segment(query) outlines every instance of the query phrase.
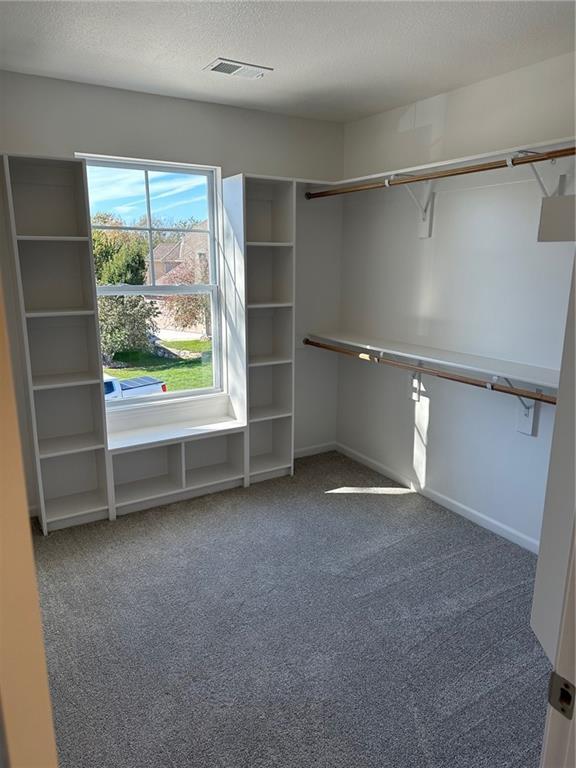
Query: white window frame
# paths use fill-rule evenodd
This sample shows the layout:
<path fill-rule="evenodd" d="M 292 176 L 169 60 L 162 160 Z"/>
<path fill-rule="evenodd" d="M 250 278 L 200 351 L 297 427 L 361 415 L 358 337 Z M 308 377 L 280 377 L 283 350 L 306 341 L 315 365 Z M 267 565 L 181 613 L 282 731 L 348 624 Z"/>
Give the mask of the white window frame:
<path fill-rule="evenodd" d="M 157 404 L 173 400 L 217 394 L 223 392 L 221 320 L 222 292 L 220 281 L 221 274 L 219 260 L 218 236 L 219 228 L 218 188 L 220 184 L 220 169 L 214 166 L 131 159 L 76 153 L 76 156 L 83 158 L 88 166 L 95 166 L 124 169 L 134 169 L 144 171 L 147 215 L 149 227 L 122 225 L 91 225 L 91 229 L 103 231 L 134 231 L 148 234 L 150 272 L 153 282 L 149 285 L 96 285 L 97 296 L 128 296 L 133 295 L 153 297 L 176 295 L 210 295 L 212 312 L 212 353 L 213 387 L 195 388 L 139 397 L 127 400 L 113 400 L 105 402 L 108 409 L 115 409 L 135 407 L 146 403 Z M 207 181 L 209 230 L 197 228 L 184 229 L 152 226 L 148 171 L 161 171 L 159 170 L 192 174 L 205 176 Z M 154 285 L 154 274 L 152 237 L 154 232 L 194 232 L 209 235 L 210 262 L 209 266 L 212 282 L 207 284 L 179 285 Z"/>

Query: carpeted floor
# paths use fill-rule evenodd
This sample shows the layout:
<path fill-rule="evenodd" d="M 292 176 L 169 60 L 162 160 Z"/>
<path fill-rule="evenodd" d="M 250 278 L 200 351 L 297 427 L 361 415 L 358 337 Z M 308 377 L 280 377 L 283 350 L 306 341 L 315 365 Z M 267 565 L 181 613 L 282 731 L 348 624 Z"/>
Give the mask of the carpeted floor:
<path fill-rule="evenodd" d="M 536 557 L 415 494 L 325 492 L 340 488 L 396 487 L 392 481 L 334 453 L 298 461 L 295 476 L 127 516 L 114 524 L 98 523 L 36 538 L 36 545 L 51 686 L 62 768 L 537 768 L 544 721 L 548 665 L 528 625 Z"/>

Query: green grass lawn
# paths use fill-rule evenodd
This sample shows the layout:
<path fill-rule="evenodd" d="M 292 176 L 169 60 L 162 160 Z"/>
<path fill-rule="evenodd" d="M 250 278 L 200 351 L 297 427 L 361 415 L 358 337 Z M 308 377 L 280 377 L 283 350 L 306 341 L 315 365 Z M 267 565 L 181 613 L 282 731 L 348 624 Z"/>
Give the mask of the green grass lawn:
<path fill-rule="evenodd" d="M 213 387 L 213 371 L 211 362 L 203 364 L 201 360 L 172 360 L 156 356 L 149 352 L 136 350 L 115 355 L 115 360 L 125 363 L 130 367 L 122 368 L 104 368 L 105 373 L 119 379 L 127 379 L 142 376 L 152 376 L 161 380 L 165 383 L 169 392 L 185 389 Z M 192 351 L 207 351 L 211 349 L 211 341 L 168 341 L 164 343 L 170 348 Z"/>
<path fill-rule="evenodd" d="M 210 351 L 212 347 L 212 341 L 208 339 L 206 340 L 187 340 L 183 341 L 179 340 L 169 341 L 164 341 L 164 345 L 172 349 L 189 351 L 192 352 Z"/>

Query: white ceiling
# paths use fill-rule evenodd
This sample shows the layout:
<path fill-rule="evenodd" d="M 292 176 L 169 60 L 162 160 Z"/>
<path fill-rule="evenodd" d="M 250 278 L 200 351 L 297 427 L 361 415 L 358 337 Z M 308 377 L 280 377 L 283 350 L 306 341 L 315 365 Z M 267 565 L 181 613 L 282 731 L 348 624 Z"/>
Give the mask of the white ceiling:
<path fill-rule="evenodd" d="M 347 121 L 396 107 L 574 50 L 574 3 L 553 1 L 465 2 L 247 2 L 237 0 L 226 2 L 0 2 L 0 68 L 8 70 L 335 121 Z M 275 71 L 261 80 L 249 81 L 201 70 L 218 56 L 273 67 Z"/>

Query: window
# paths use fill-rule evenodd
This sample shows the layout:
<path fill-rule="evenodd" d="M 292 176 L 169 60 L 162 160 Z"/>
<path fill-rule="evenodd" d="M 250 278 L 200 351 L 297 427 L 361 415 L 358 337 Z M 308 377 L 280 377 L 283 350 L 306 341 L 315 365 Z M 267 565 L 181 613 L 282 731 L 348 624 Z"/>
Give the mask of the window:
<path fill-rule="evenodd" d="M 180 166 L 88 159 L 87 166 L 89 200 L 106 398 L 107 402 L 147 398 L 155 399 L 214 390 L 220 388 L 219 299 L 215 239 L 214 170 L 192 166 Z"/>

